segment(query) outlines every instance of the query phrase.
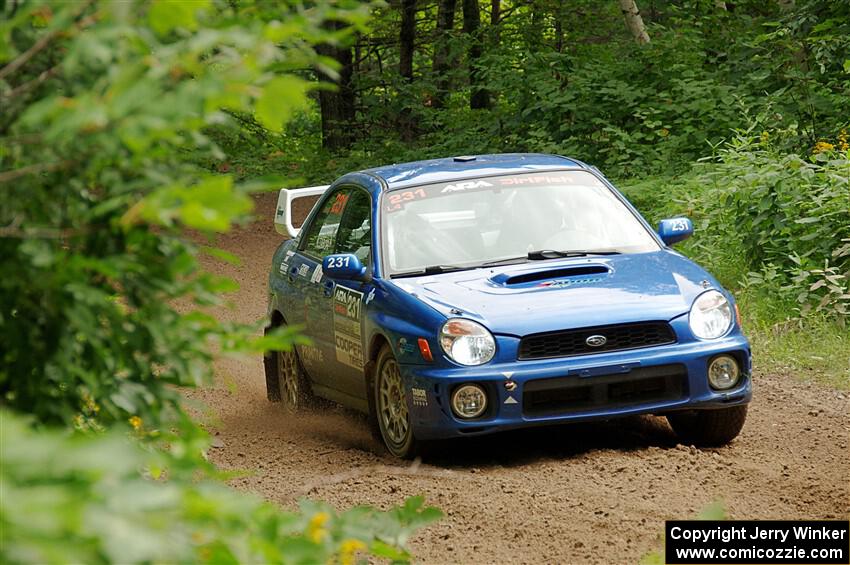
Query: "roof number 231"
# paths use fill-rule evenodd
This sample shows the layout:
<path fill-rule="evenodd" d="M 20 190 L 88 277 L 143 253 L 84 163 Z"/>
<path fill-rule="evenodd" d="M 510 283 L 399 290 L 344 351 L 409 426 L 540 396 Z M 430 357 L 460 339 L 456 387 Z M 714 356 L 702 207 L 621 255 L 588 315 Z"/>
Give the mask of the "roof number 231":
<path fill-rule="evenodd" d="M 686 231 L 687 229 L 687 222 L 684 220 L 677 220 L 672 223 L 671 231 L 675 232 L 680 231 Z"/>

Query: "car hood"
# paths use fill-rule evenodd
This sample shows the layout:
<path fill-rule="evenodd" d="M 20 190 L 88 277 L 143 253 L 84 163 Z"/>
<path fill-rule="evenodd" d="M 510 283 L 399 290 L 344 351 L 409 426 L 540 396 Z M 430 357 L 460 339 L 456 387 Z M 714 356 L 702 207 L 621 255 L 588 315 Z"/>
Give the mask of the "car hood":
<path fill-rule="evenodd" d="M 688 312 L 695 297 L 709 288 L 719 288 L 717 281 L 697 265 L 674 251 L 666 249 L 648 253 L 552 260 L 393 280 L 395 285 L 428 304 L 448 317 L 463 316 L 478 319 L 494 333 L 512 335 L 523 335 L 569 328 L 653 320 L 669 320 Z"/>

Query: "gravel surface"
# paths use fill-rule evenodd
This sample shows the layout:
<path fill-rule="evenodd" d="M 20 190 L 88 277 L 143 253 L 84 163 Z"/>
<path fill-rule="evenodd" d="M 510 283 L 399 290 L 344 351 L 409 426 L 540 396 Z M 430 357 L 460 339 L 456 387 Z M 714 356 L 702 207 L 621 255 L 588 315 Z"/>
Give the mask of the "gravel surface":
<path fill-rule="evenodd" d="M 425 494 L 428 503 L 444 509 L 445 519 L 421 532 L 410 544 L 418 560 L 431 563 L 568 563 L 636 563 L 645 552 L 661 548 L 660 536 L 666 519 L 695 517 L 706 505 L 722 499 L 732 519 L 848 519 L 850 509 L 850 395 L 772 372 L 756 362 L 755 399 L 742 435 L 726 448 L 703 450 L 678 444 L 663 418 L 641 417 L 609 422 L 533 429 L 449 442 L 419 464 L 394 460 L 372 439 L 363 417 L 341 408 L 291 417 L 266 400 L 261 358 L 219 361 L 216 386 L 190 394 L 208 405 L 216 441 L 209 455 L 220 468 L 249 470 L 253 474 L 234 479 L 231 484 L 291 508 L 302 495 L 326 500 L 340 509 L 361 503 L 386 508 L 412 495 Z M 219 239 L 220 246 L 242 258 L 241 267 L 208 263 L 210 271 L 231 276 L 242 286 L 231 307 L 218 312 L 222 318 L 250 323 L 265 315 L 270 258 L 281 239 L 272 226 L 276 194 L 257 198 L 257 223 Z"/>

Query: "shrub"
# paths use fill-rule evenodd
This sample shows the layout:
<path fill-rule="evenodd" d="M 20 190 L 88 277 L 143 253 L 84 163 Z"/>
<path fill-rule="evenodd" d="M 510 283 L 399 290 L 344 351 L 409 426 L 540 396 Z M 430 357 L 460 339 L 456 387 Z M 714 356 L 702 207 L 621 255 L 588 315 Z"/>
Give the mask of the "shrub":
<path fill-rule="evenodd" d="M 842 323 L 850 313 L 850 154 L 833 150 L 808 156 L 783 153 L 773 148 L 771 138 L 782 134 L 742 132 L 718 150 L 717 159 L 694 167 L 689 174 L 675 180 L 665 179 L 632 184 L 625 189 L 636 205 L 653 220 L 680 214 L 691 216 L 700 234 L 681 248 L 709 268 L 727 285 L 765 294 L 777 308 L 776 317 L 780 319 L 817 312 Z"/>

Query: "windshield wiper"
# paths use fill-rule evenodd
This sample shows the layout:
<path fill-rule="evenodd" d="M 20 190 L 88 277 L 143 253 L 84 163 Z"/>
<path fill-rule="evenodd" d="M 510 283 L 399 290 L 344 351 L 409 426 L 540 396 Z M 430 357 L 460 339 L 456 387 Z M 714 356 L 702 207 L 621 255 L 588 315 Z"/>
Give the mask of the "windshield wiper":
<path fill-rule="evenodd" d="M 527 262 L 528 258 L 527 256 L 519 256 L 515 257 L 512 257 L 484 262 L 477 265 L 481 267 L 488 266 L 493 266 L 506 265 L 518 263 L 523 263 Z"/>
<path fill-rule="evenodd" d="M 558 258 L 581 257 L 592 255 L 618 255 L 622 252 L 611 250 L 585 251 L 581 250 L 561 251 L 546 249 L 544 250 L 537 250 L 528 252 L 527 258 L 531 260 L 542 260 Z"/>
<path fill-rule="evenodd" d="M 476 268 L 475 266 L 438 265 L 429 265 L 422 269 L 411 270 L 392 274 L 390 278 L 398 278 L 446 273 L 458 271 L 468 270 Z"/>

